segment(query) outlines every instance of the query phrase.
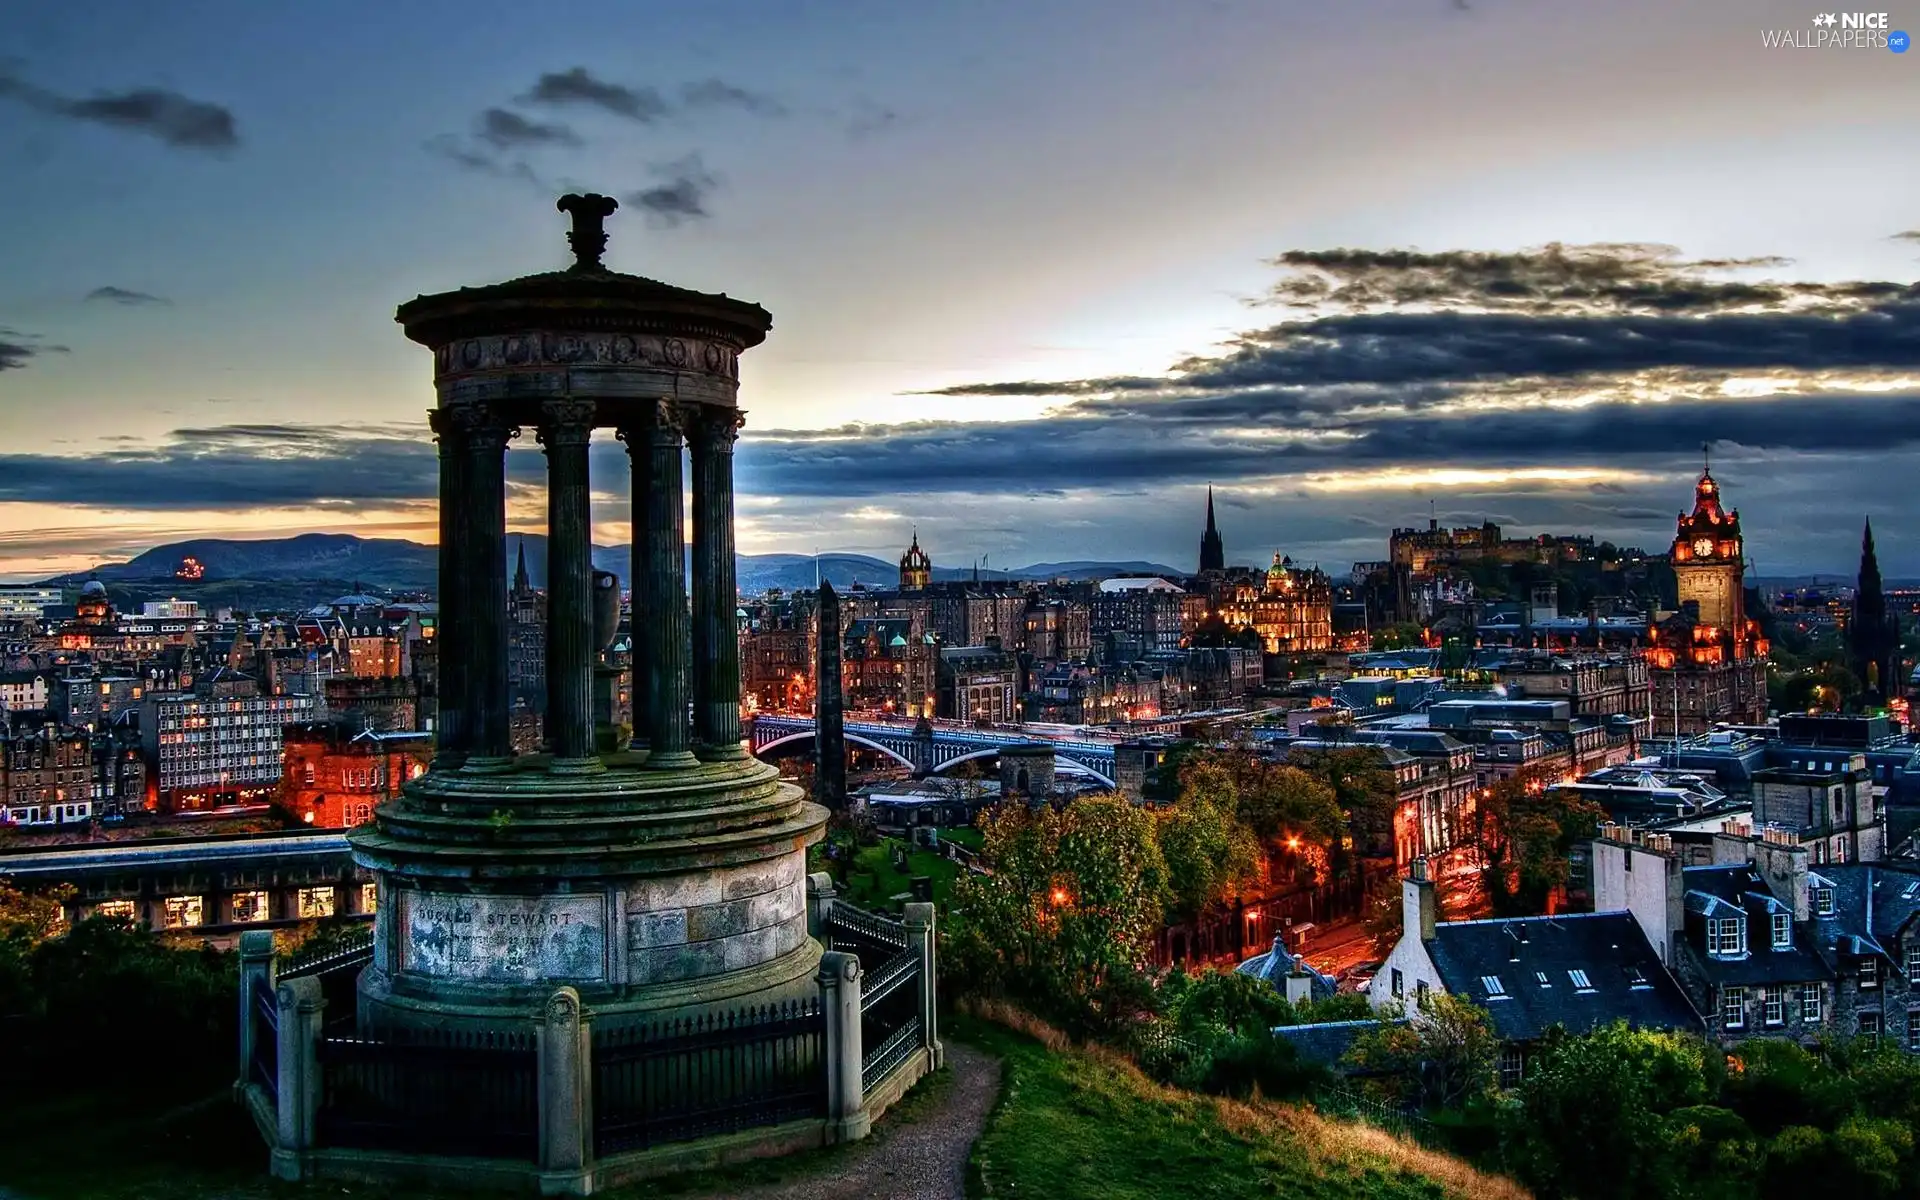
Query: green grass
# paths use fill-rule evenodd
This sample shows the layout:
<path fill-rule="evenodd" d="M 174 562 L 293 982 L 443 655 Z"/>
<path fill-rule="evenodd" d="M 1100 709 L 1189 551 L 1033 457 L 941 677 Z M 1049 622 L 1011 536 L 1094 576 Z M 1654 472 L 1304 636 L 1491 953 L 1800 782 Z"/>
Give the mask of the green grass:
<path fill-rule="evenodd" d="M 980 1021 L 959 1018 L 950 1030 L 1003 1059 L 1005 1074 L 1001 1099 L 972 1155 L 970 1195 L 996 1197 L 1045 1197 L 1049 1200 L 1237 1200 L 1281 1196 L 1309 1200 L 1428 1200 L 1521 1194 L 1506 1181 L 1481 1177 L 1459 1162 L 1397 1143 L 1369 1129 L 1329 1121 L 1299 1109 L 1264 1103 L 1239 1104 L 1159 1087 L 1118 1058 L 1069 1048 L 1049 1049 L 1031 1038 Z"/>
<path fill-rule="evenodd" d="M 895 869 L 892 858 L 893 848 L 907 844 L 895 839 L 884 839 L 880 844 L 859 850 L 847 874 L 845 898 L 856 907 L 885 910 L 894 907 L 894 897 L 911 891 L 912 876 L 925 875 L 932 879 L 934 903 L 943 909 L 948 905 L 959 868 L 954 862 L 935 852 L 916 847 L 910 851 L 906 872 Z"/>
<path fill-rule="evenodd" d="M 938 830 L 941 841 L 949 841 L 976 852 L 982 850 L 984 845 L 984 834 L 980 829 L 967 826 L 957 826 Z"/>

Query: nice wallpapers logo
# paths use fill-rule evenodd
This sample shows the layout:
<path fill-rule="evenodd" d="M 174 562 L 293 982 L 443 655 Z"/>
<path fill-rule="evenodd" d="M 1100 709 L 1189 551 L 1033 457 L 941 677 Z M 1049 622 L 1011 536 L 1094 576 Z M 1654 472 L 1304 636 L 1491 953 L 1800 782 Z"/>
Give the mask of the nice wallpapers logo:
<path fill-rule="evenodd" d="M 1888 13 L 1838 12 L 1821 12 L 1813 15 L 1807 28 L 1762 30 L 1763 46 L 1770 49 L 1814 49 L 1819 50 L 1886 49 L 1896 54 L 1904 54 L 1911 44 L 1907 32 L 1891 29 Z"/>

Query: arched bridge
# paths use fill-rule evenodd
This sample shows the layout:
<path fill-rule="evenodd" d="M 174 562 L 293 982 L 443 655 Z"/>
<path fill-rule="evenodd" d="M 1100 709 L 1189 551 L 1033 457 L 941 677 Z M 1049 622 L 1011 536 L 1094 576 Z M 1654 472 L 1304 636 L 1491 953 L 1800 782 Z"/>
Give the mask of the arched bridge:
<path fill-rule="evenodd" d="M 1005 732 L 941 723 L 929 735 L 916 736 L 914 723 L 849 720 L 843 725 L 847 741 L 886 754 L 920 775 L 937 774 L 962 762 L 997 756 L 1002 747 L 1013 745 L 1050 745 L 1057 758 L 1080 768 L 1108 787 L 1115 786 L 1114 741 L 1053 731 L 1052 727 Z M 804 740 L 810 745 L 816 734 L 812 716 L 761 714 L 752 718 L 749 744 L 756 755 Z"/>

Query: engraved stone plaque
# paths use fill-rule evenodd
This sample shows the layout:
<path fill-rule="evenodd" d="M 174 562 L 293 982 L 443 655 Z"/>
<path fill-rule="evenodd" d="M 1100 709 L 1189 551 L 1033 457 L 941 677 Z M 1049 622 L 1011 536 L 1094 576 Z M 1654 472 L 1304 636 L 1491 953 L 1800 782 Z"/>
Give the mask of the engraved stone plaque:
<path fill-rule="evenodd" d="M 604 897 L 596 895 L 456 895 L 405 890 L 399 893 L 398 916 L 402 947 L 400 970 L 424 975 L 491 982 L 598 981 L 606 975 L 606 921 Z"/>

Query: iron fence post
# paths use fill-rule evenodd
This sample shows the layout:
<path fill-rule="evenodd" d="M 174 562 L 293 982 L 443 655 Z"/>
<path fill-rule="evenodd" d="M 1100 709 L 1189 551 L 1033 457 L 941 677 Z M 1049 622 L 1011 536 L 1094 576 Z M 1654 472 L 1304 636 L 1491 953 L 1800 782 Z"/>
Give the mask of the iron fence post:
<path fill-rule="evenodd" d="M 827 1074 L 829 1136 L 833 1142 L 854 1141 L 868 1136 L 872 1121 L 866 1110 L 863 1077 L 861 971 L 858 957 L 847 952 L 827 951 L 822 957 L 817 979 L 820 988 L 825 1021 L 824 1057 Z"/>

